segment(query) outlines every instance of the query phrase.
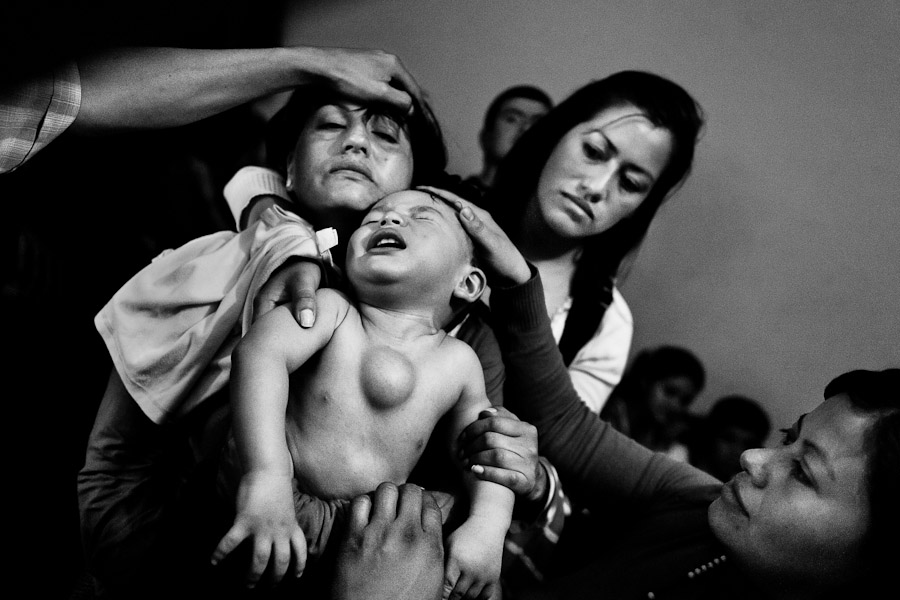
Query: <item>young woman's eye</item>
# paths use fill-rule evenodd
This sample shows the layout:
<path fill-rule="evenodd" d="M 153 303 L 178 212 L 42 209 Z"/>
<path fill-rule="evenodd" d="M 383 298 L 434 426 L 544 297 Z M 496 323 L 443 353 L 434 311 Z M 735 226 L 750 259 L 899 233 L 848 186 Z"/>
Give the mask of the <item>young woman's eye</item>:
<path fill-rule="evenodd" d="M 794 478 L 803 485 L 812 486 L 812 482 L 803 469 L 800 460 L 792 460 L 791 473 Z"/>
<path fill-rule="evenodd" d="M 782 445 L 786 445 L 785 446 L 793 444 L 798 438 L 798 431 L 796 427 L 792 427 L 790 428 L 785 428 L 779 429 L 779 433 L 781 433 L 782 437 Z"/>
<path fill-rule="evenodd" d="M 642 193 L 646 191 L 646 185 L 642 182 L 637 181 L 627 176 L 623 176 L 620 181 L 620 185 L 624 192 L 633 194 L 638 193 Z"/>
<path fill-rule="evenodd" d="M 604 160 L 609 160 L 609 147 L 606 143 L 606 139 L 601 136 L 594 136 L 584 140 L 583 147 L 584 154 L 587 159 L 595 161 Z"/>

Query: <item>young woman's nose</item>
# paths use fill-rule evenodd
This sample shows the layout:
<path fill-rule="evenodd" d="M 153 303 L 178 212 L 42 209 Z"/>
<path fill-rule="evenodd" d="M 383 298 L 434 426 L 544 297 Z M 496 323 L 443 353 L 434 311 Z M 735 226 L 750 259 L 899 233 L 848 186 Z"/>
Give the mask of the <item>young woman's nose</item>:
<path fill-rule="evenodd" d="M 592 168 L 590 173 L 586 174 L 581 180 L 580 187 L 584 198 L 590 202 L 595 203 L 603 201 L 608 196 L 608 188 L 615 173 L 615 167 L 611 164 L 596 165 Z"/>
<path fill-rule="evenodd" d="M 775 450 L 762 448 L 746 449 L 740 456 L 740 467 L 749 474 L 752 483 L 758 487 L 764 487 L 768 481 L 769 471 L 769 463 Z"/>

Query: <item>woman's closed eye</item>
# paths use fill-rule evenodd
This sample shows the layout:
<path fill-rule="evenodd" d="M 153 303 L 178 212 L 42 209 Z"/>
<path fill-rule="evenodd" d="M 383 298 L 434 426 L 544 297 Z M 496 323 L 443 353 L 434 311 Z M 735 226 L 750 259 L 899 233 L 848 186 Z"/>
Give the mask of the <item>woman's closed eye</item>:
<path fill-rule="evenodd" d="M 391 132 L 380 130 L 376 130 L 372 132 L 378 138 L 391 144 L 395 144 L 399 141 L 398 137 Z"/>
<path fill-rule="evenodd" d="M 596 143 L 588 141 L 583 142 L 583 151 L 586 158 L 592 161 L 607 161 L 610 157 L 609 148 L 604 144 Z"/>
<path fill-rule="evenodd" d="M 319 123 L 317 128 L 320 130 L 329 131 L 335 131 L 344 129 L 347 125 L 345 123 L 337 121 L 323 121 Z"/>
<path fill-rule="evenodd" d="M 630 194 L 645 193 L 649 191 L 649 185 L 645 182 L 634 178 L 633 176 L 623 173 L 620 178 L 620 186 L 623 191 Z"/>
<path fill-rule="evenodd" d="M 791 476 L 805 486 L 814 487 L 813 481 L 809 476 L 804 469 L 802 461 L 798 459 L 793 459 L 791 466 Z"/>

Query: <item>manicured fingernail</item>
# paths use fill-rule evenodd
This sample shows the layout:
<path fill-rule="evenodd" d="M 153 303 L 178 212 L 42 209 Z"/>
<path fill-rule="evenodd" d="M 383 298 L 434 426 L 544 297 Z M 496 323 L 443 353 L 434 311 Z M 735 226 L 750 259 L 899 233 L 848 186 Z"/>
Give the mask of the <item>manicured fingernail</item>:
<path fill-rule="evenodd" d="M 474 214 L 472 210 L 468 207 L 464 207 L 460 212 L 460 213 L 466 220 L 470 220 L 470 221 L 474 219 Z"/>
<path fill-rule="evenodd" d="M 300 323 L 302 327 L 311 327 L 314 322 L 314 312 L 310 309 L 303 309 L 300 313 Z"/>
<path fill-rule="evenodd" d="M 480 465 L 474 465 L 470 468 L 473 473 L 478 474 L 483 474 L 484 472 L 484 467 Z"/>

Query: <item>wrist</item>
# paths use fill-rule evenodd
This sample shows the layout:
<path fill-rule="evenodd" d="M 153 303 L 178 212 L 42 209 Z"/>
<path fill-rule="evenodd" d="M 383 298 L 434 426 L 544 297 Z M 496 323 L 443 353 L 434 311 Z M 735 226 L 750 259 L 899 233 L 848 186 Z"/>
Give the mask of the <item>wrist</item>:
<path fill-rule="evenodd" d="M 526 496 L 527 501 L 536 505 L 541 505 L 546 504 L 551 485 L 549 472 L 545 463 L 546 459 L 540 456 L 536 468 L 536 477 L 535 484 L 530 492 Z"/>

